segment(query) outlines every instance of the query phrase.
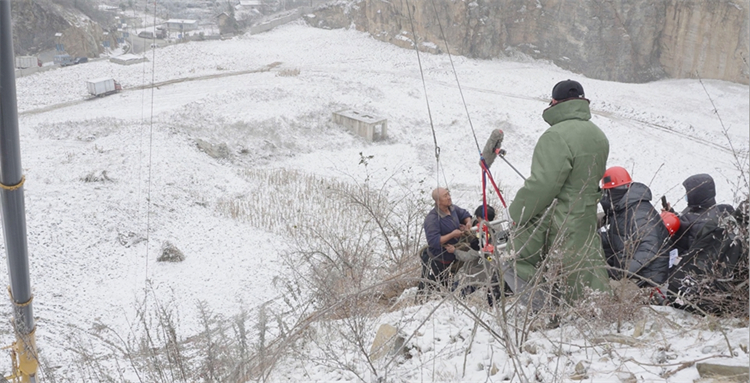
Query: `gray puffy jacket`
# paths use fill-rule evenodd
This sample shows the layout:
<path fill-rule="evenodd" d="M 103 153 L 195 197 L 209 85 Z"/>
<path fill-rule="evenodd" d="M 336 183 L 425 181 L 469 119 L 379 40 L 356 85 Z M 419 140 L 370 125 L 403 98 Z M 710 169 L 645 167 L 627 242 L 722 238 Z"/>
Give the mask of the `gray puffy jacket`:
<path fill-rule="evenodd" d="M 634 182 L 629 185 L 611 189 L 605 191 L 600 202 L 604 209 L 606 222 L 609 226 L 606 231 L 600 233 L 607 263 L 613 268 L 610 272 L 610 277 L 618 279 L 635 273 L 642 278 L 637 278 L 640 286 L 653 283 L 662 284 L 667 280 L 669 259 L 669 234 L 659 214 L 650 202 L 652 198 L 651 192 L 647 186 L 641 183 Z"/>

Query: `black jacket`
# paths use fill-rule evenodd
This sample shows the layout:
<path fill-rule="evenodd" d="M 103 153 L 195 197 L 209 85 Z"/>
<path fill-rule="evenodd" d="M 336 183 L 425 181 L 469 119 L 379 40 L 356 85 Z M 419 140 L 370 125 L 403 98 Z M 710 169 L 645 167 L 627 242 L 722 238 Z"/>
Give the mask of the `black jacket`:
<path fill-rule="evenodd" d="M 729 205 L 716 205 L 715 198 L 715 184 L 713 178 L 707 174 L 698 174 L 689 177 L 682 183 L 686 190 L 688 205 L 680 214 L 680 227 L 673 239 L 680 254 L 685 254 L 693 244 L 698 234 L 707 222 L 717 222 L 720 215 L 725 212 L 731 214 L 734 209 Z"/>
<path fill-rule="evenodd" d="M 662 284 L 667 280 L 669 259 L 668 253 L 669 247 L 669 234 L 659 214 L 650 202 L 652 197 L 651 192 L 647 186 L 633 181 L 629 187 L 623 186 L 605 191 L 600 202 L 604 209 L 606 222 L 609 226 L 605 231 L 601 232 L 602 243 L 608 263 L 615 270 L 611 270 L 610 276 L 617 279 L 629 275 L 636 274 L 640 276 L 638 284 L 645 285 L 648 281 L 658 284 Z"/>

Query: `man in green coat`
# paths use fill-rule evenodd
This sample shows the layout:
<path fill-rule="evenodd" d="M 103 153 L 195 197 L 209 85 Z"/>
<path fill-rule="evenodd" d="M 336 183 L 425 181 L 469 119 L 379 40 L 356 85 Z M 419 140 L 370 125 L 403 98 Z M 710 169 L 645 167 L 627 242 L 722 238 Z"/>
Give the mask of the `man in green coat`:
<path fill-rule="evenodd" d="M 510 242 L 510 247 L 515 255 L 515 276 L 522 279 L 521 283 L 511 284 L 517 288 L 525 282 L 531 284 L 542 281 L 537 279 L 541 272 L 542 261 L 550 254 L 556 254 L 555 258 L 561 260 L 561 276 L 567 283 L 566 298 L 570 301 L 580 298 L 585 286 L 595 290 L 609 291 L 608 277 L 601 242 L 597 233 L 597 204 L 601 195 L 599 184 L 605 170 L 610 145 L 605 135 L 590 119 L 589 100 L 585 99 L 582 85 L 574 80 L 560 81 L 553 89 L 551 105 L 543 111 L 543 118 L 551 127 L 544 132 L 536 144 L 533 155 L 530 175 L 509 207 L 509 214 L 516 228 Z"/>

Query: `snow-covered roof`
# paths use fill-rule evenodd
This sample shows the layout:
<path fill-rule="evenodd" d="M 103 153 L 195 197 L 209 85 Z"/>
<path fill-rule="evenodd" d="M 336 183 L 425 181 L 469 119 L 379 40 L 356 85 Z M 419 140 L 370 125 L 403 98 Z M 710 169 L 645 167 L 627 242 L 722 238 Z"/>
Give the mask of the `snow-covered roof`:
<path fill-rule="evenodd" d="M 367 123 L 376 123 L 384 120 L 384 118 L 380 117 L 367 113 L 355 110 L 343 110 L 336 112 L 337 114 L 360 121 Z"/>
<path fill-rule="evenodd" d="M 113 80 L 112 77 L 100 77 L 102 78 L 87 79 L 86 82 L 93 83 L 97 83 L 105 81 Z"/>
<path fill-rule="evenodd" d="M 249 6 L 261 6 L 262 4 L 263 3 L 259 0 L 240 0 L 240 5 L 244 7 Z"/>
<path fill-rule="evenodd" d="M 122 60 L 142 59 L 141 58 L 143 57 L 138 55 L 132 54 L 124 54 L 116 57 Z"/>
<path fill-rule="evenodd" d="M 183 19 L 170 19 L 166 21 L 166 23 L 173 24 L 197 24 L 197 20 Z"/>

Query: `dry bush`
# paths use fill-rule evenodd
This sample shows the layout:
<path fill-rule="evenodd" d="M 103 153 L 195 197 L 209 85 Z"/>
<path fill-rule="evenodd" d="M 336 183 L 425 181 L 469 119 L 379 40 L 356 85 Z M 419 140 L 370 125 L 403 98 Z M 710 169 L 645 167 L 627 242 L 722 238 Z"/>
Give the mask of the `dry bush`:
<path fill-rule="evenodd" d="M 259 310 L 257 323 L 253 328 L 257 333 L 248 330 L 247 322 L 252 319 L 247 311 L 240 309 L 239 315 L 229 318 L 213 312 L 206 302 L 197 302 L 198 320 L 203 329 L 199 333 L 186 336 L 180 332 L 180 316 L 177 311 L 175 301 L 160 302 L 151 290 L 137 309 L 135 321 L 125 334 L 118 332 L 105 323 L 97 322 L 90 330 L 75 332 L 69 336 L 69 350 L 74 356 L 74 363 L 63 377 L 46 361 L 41 367 L 45 380 L 57 382 L 121 382 L 126 381 L 149 382 L 243 382 L 257 379 L 264 363 L 269 366 L 268 355 L 263 355 L 268 343 L 263 337 L 278 337 L 278 332 L 269 320 L 264 304 Z M 255 334 L 258 340 L 254 345 L 250 342 Z"/>
<path fill-rule="evenodd" d="M 341 217 L 341 208 L 343 201 L 332 198 L 332 190 L 346 190 L 352 186 L 339 181 L 331 180 L 293 170 L 281 169 L 264 170 L 260 169 L 247 169 L 240 172 L 240 175 L 257 188 L 244 195 L 220 198 L 216 204 L 216 209 L 219 213 L 250 224 L 255 227 L 262 228 L 281 234 L 287 234 L 289 229 L 294 229 L 304 224 L 310 217 L 314 217 L 318 220 L 328 222 L 339 221 Z"/>
<path fill-rule="evenodd" d="M 85 176 L 80 178 L 80 180 L 86 183 L 95 183 L 100 182 L 104 183 L 109 182 L 114 182 L 114 180 L 109 177 L 106 170 L 101 171 L 93 171 Z"/>
<path fill-rule="evenodd" d="M 405 287 L 416 284 L 417 267 L 415 254 L 420 245 L 422 223 L 425 213 L 420 195 L 398 185 L 391 179 L 377 188 L 372 187 L 368 177 L 364 183 L 332 185 L 328 183 L 315 182 L 326 187 L 320 195 L 327 203 L 335 205 L 334 218 L 327 219 L 318 206 L 300 211 L 299 223 L 288 227 L 294 238 L 294 250 L 283 256 L 292 274 L 285 282 L 286 291 L 295 292 L 298 288 L 308 293 L 283 297 L 289 309 L 299 319 L 292 332 L 281 334 L 273 348 L 276 356 L 272 360 L 276 363 L 281 355 L 288 355 L 293 345 L 299 342 L 315 344 L 316 353 L 303 356 L 315 363 L 346 372 L 353 379 L 365 380 L 365 375 L 384 376 L 385 372 L 370 360 L 369 349 L 378 314 L 388 310 Z M 301 299 L 311 303 L 304 311 L 299 310 Z M 273 365 L 265 370 L 266 377 L 273 369 Z M 319 197 L 307 195 L 307 199 Z"/>
<path fill-rule="evenodd" d="M 283 69 L 278 72 L 277 72 L 276 76 L 285 77 L 295 77 L 299 75 L 300 74 L 300 70 L 299 68 L 295 68 L 293 69 Z"/>

